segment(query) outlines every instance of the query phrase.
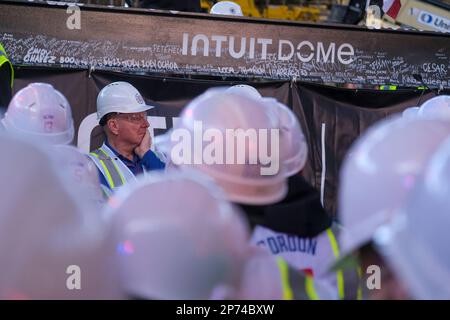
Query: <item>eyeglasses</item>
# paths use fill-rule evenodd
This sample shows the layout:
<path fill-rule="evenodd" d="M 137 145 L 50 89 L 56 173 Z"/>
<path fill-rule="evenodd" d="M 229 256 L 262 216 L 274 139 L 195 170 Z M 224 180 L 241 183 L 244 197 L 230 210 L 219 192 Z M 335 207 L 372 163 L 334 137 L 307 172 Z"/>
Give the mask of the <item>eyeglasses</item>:
<path fill-rule="evenodd" d="M 133 113 L 129 114 L 121 113 L 117 113 L 116 116 L 122 118 L 131 122 L 142 122 L 145 120 L 147 120 L 147 116 L 146 112 L 142 112 L 144 113 Z"/>

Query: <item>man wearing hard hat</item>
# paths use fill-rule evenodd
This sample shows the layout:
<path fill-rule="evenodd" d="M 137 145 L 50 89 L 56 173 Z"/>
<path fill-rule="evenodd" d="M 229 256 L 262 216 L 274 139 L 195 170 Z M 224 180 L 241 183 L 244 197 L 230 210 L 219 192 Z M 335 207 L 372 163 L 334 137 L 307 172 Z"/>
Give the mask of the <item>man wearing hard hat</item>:
<path fill-rule="evenodd" d="M 147 117 L 147 111 L 154 107 L 145 104 L 144 100 L 138 90 L 130 84 L 126 82 L 114 82 L 102 89 L 97 98 L 97 113 L 99 121 L 106 135 L 106 139 L 103 145 L 98 149 L 90 153 L 90 157 L 94 162 L 99 170 L 101 183 L 109 188 L 113 191 L 117 188 L 135 179 L 135 176 L 151 170 L 163 169 L 166 165 L 150 150 L 151 144 L 151 137 L 148 130 L 149 124 Z"/>

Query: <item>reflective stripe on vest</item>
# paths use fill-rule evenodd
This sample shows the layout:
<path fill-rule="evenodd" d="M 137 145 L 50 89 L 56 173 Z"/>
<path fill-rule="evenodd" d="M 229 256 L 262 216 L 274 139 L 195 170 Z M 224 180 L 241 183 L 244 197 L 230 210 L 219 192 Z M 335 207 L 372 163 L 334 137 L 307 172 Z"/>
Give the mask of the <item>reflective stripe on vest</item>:
<path fill-rule="evenodd" d="M 90 157 L 94 162 L 105 178 L 111 190 L 119 187 L 129 182 L 136 180 L 135 175 L 131 171 L 115 154 L 107 145 L 103 144 L 100 148 L 94 151 L 89 154 Z M 144 173 L 145 175 L 145 168 Z"/>
<path fill-rule="evenodd" d="M 334 234 L 330 227 L 329 229 L 326 230 L 326 231 L 330 241 L 331 246 L 335 259 L 339 259 L 340 255 L 338 243 Z M 336 271 L 337 280 L 338 292 L 339 299 L 343 299 L 345 298 L 344 289 L 344 280 L 343 271 L 341 270 L 337 270 L 339 271 Z"/>
<path fill-rule="evenodd" d="M 113 189 L 123 185 L 125 182 L 124 178 L 112 159 L 103 151 L 103 150 L 99 149 L 89 153 L 97 159 L 100 164 L 105 177 L 108 183 L 110 188 Z"/>
<path fill-rule="evenodd" d="M 339 299 L 362 300 L 362 289 L 360 281 L 362 274 L 360 267 L 359 266 L 356 268 L 351 268 L 344 270 L 337 270 L 336 273 Z M 335 259 L 340 259 L 340 252 L 338 243 L 337 238 L 334 234 L 338 232 L 336 224 L 331 228 L 327 229 L 327 233 L 332 249 Z"/>
<path fill-rule="evenodd" d="M 10 82 L 11 88 L 13 87 L 14 77 L 14 69 L 12 64 L 8 58 L 6 52 L 3 47 L 1 43 L 0 44 L 0 68 L 4 63 L 8 63 L 10 67 L 11 73 Z"/>
<path fill-rule="evenodd" d="M 363 299 L 362 286 L 361 284 L 360 282 L 358 286 L 357 291 L 357 300 L 361 300 Z M 360 266 L 358 266 L 357 268 L 357 272 L 359 283 L 360 281 L 361 283 L 362 278 L 362 270 Z"/>
<path fill-rule="evenodd" d="M 319 297 L 314 287 L 314 282 L 312 277 L 308 276 L 304 276 L 298 271 L 296 271 L 289 267 L 287 263 L 281 258 L 276 258 L 277 262 L 280 272 L 282 282 L 283 294 L 283 300 L 319 300 Z"/>
<path fill-rule="evenodd" d="M 309 298 L 309 300 L 319 300 L 319 296 L 316 291 L 314 285 L 314 280 L 312 276 L 308 275 L 306 275 L 305 280 L 305 286 L 306 292 Z"/>

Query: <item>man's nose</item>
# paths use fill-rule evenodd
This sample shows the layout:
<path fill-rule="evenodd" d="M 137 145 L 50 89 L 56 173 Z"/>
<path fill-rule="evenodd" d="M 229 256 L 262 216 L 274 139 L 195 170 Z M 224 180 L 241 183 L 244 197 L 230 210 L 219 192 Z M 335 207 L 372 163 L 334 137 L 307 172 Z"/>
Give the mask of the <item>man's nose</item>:
<path fill-rule="evenodd" d="M 147 117 L 146 116 L 142 122 L 141 126 L 147 128 L 151 125 L 150 124 Z"/>

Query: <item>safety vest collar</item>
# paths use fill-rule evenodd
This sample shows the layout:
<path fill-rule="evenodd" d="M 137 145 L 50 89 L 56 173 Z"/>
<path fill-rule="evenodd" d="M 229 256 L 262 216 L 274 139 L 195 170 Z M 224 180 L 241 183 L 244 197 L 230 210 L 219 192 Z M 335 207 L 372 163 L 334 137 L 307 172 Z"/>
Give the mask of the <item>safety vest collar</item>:
<path fill-rule="evenodd" d="M 14 77 L 14 69 L 12 64 L 8 58 L 8 57 L 4 48 L 0 42 L 0 68 L 4 63 L 8 63 L 8 64 L 10 67 L 11 74 L 10 79 L 10 84 L 11 88 L 13 87 Z"/>

